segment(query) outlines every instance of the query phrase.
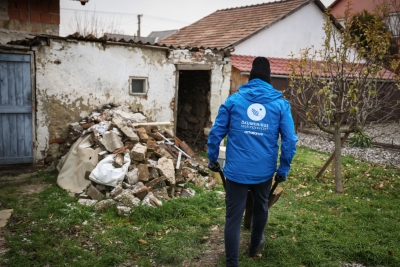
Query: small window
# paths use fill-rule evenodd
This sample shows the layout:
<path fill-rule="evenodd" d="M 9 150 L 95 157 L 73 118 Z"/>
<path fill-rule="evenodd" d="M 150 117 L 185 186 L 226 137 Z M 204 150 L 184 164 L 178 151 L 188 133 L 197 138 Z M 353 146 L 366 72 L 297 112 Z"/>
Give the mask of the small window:
<path fill-rule="evenodd" d="M 147 78 L 143 77 L 130 77 L 129 81 L 130 89 L 130 94 L 137 95 L 145 95 L 147 92 Z"/>

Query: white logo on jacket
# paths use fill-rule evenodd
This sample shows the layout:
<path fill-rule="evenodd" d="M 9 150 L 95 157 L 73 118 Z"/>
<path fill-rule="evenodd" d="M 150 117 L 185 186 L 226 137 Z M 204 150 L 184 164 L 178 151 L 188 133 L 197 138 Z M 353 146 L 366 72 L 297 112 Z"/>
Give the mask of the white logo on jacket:
<path fill-rule="evenodd" d="M 247 114 L 250 119 L 254 121 L 258 121 L 262 120 L 265 116 L 266 114 L 266 110 L 264 106 L 260 104 L 256 103 L 249 106 L 247 110 Z"/>

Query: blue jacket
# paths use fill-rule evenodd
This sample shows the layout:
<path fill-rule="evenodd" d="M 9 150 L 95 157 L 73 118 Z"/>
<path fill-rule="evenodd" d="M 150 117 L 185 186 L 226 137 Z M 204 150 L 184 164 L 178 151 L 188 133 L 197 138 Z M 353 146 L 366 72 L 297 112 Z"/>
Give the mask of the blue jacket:
<path fill-rule="evenodd" d="M 228 134 L 224 172 L 227 179 L 241 184 L 257 184 L 267 181 L 273 177 L 275 172 L 287 177 L 292 159 L 296 152 L 296 143 L 298 139 L 294 129 L 294 124 L 291 113 L 289 102 L 283 98 L 281 92 L 273 88 L 270 84 L 259 79 L 254 79 L 239 87 L 238 92 L 230 96 L 220 108 L 214 124 L 210 131 L 207 144 L 208 148 L 208 157 L 210 162 L 215 162 L 218 158 L 220 142 Z M 277 169 L 277 163 L 279 146 L 278 140 L 281 135 L 281 152 L 279 169 Z"/>

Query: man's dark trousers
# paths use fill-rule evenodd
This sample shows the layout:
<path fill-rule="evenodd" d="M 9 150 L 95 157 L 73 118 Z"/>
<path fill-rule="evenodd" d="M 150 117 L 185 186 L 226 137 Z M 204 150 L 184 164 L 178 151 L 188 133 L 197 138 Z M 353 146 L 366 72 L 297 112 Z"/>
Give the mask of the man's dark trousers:
<path fill-rule="evenodd" d="M 265 226 L 268 219 L 268 199 L 271 188 L 272 178 L 266 182 L 258 184 L 240 184 L 226 179 L 226 219 L 224 235 L 225 239 L 226 262 L 226 266 L 234 267 L 238 266 L 238 260 L 240 237 L 240 231 L 242 218 L 245 210 L 247 193 L 249 189 L 252 194 L 254 203 L 251 239 L 251 243 L 256 245 L 261 241 Z"/>

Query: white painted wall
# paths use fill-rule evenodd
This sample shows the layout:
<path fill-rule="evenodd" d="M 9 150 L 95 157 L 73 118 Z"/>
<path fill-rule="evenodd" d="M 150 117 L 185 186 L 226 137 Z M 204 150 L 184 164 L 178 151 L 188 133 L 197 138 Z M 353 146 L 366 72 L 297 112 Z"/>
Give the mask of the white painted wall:
<path fill-rule="evenodd" d="M 65 128 L 69 124 L 87 116 L 101 104 L 112 103 L 130 106 L 134 111 L 138 108 L 146 115 L 149 121 L 155 121 L 159 122 L 170 121 L 174 124 L 174 111 L 171 103 L 175 97 L 176 69 L 175 64 L 185 63 L 212 64 L 213 68 L 211 80 L 212 101 L 213 105 L 219 106 L 229 94 L 230 64 L 225 67 L 223 61 L 223 53 L 215 54 L 211 51 L 191 52 L 186 50 L 172 51 L 147 47 L 138 47 L 108 44 L 104 46 L 100 43 L 61 39 L 50 39 L 50 46 L 40 46 L 36 52 L 36 97 L 37 101 L 36 124 L 36 160 L 43 159 L 50 147 L 49 142 L 51 138 L 57 138 L 57 127 Z M 147 96 L 135 96 L 129 94 L 130 89 L 129 76 L 148 77 L 148 89 Z M 214 106 L 210 115 L 215 118 L 216 114 Z"/>
<path fill-rule="evenodd" d="M 300 50 L 313 45 L 315 49 L 320 49 L 325 34 L 322 28 L 324 23 L 323 12 L 312 2 L 311 2 L 293 14 L 263 30 L 246 40 L 236 46 L 233 54 L 243 55 L 260 56 L 280 58 L 288 58 L 292 51 L 296 56 Z"/>

